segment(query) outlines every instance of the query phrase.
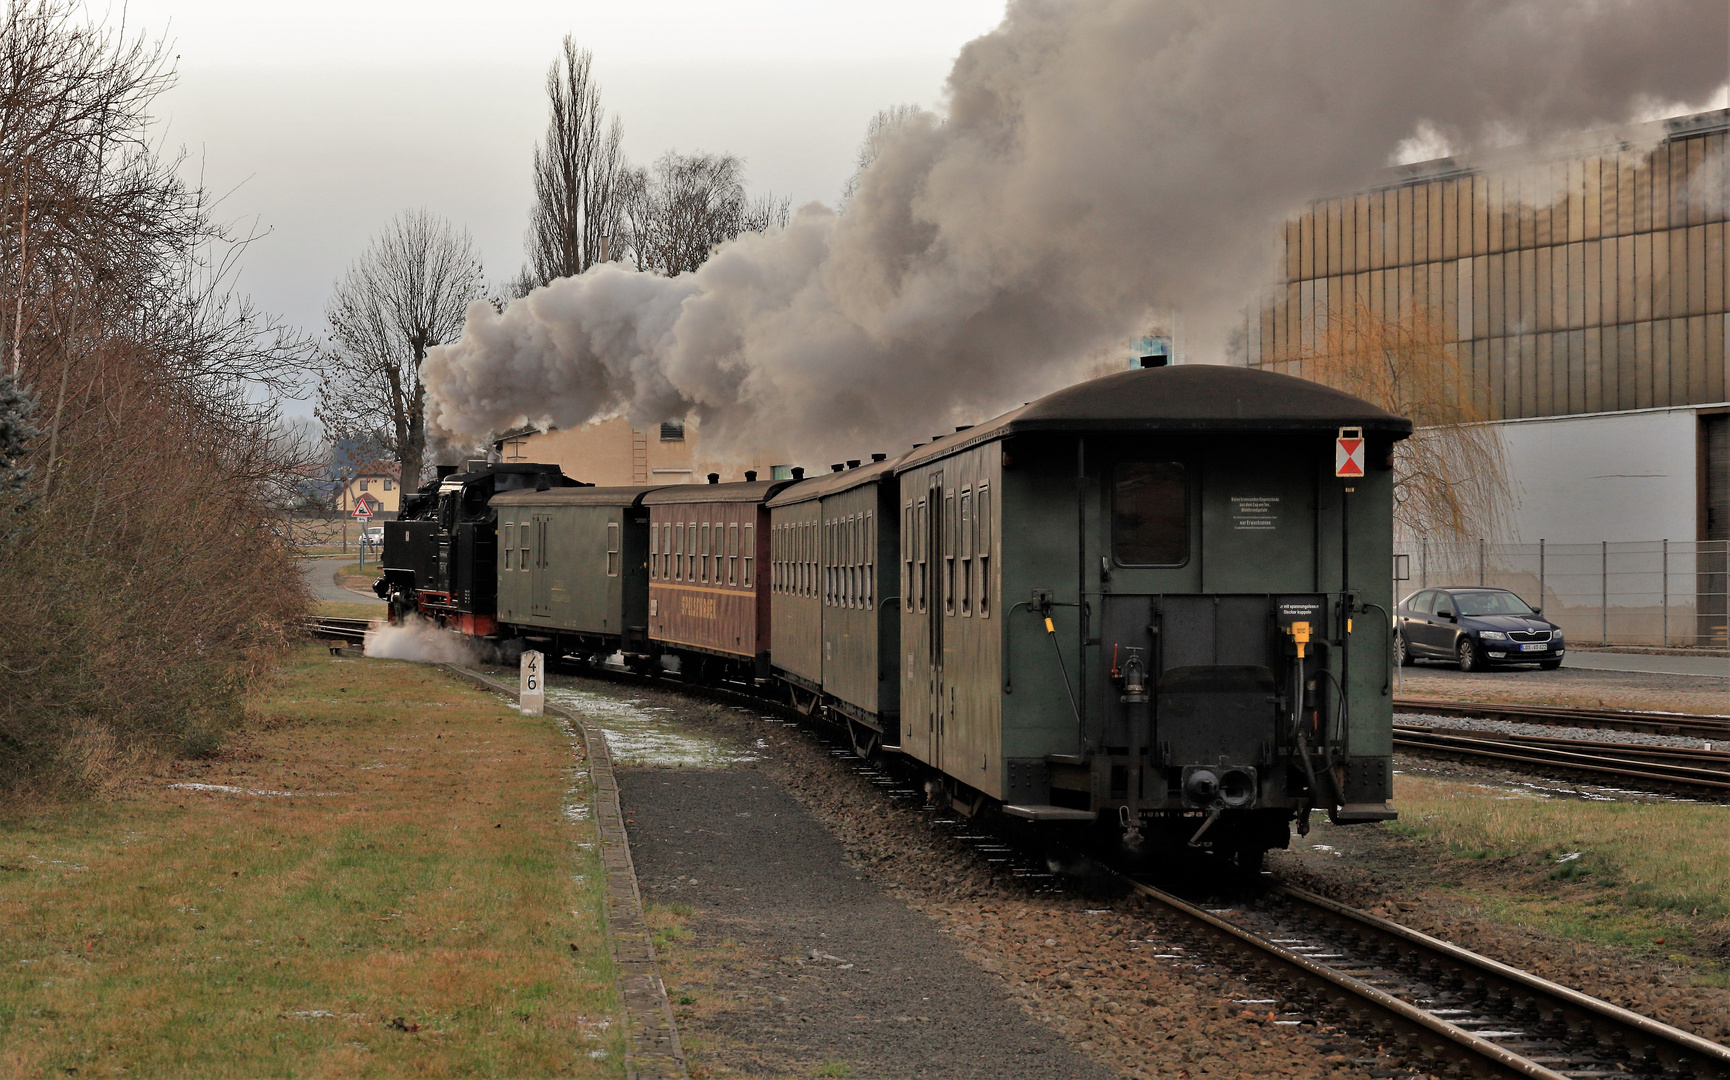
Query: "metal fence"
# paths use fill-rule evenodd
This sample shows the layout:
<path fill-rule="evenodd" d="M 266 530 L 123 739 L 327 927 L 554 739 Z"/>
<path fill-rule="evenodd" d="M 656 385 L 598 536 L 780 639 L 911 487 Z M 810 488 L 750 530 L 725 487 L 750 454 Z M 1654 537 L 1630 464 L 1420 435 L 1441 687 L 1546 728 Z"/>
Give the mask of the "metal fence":
<path fill-rule="evenodd" d="M 1417 588 L 1482 585 L 1509 589 L 1544 610 L 1545 616 L 1560 625 L 1571 643 L 1726 647 L 1730 601 L 1730 541 L 1687 542 L 1663 540 L 1585 544 L 1434 543 L 1422 540 L 1396 547 L 1395 593 L 1402 598 Z"/>

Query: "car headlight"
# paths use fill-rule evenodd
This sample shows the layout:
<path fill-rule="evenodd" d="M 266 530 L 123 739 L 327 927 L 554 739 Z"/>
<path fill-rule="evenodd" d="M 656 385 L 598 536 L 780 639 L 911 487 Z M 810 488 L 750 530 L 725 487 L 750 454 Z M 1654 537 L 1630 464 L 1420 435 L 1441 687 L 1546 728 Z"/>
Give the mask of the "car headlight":
<path fill-rule="evenodd" d="M 1485 630 L 1480 632 L 1480 637 L 1485 640 L 1503 641 L 1508 640 L 1507 634 L 1501 632 Z"/>

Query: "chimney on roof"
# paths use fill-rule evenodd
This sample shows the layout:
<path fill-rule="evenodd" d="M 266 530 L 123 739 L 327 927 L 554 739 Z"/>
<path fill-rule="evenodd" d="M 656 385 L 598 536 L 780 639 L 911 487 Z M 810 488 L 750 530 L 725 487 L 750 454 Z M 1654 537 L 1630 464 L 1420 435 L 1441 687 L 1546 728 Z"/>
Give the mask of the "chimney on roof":
<path fill-rule="evenodd" d="M 848 469 L 855 469 L 859 467 L 861 463 L 861 459 L 850 459 L 846 462 Z"/>
<path fill-rule="evenodd" d="M 744 475 L 745 482 L 751 483 L 756 481 L 758 473 L 754 470 L 746 470 L 743 475 Z"/>
<path fill-rule="evenodd" d="M 791 470 L 792 477 L 795 481 L 799 481 L 803 480 L 805 471 L 803 467 L 794 466 Z"/>
<path fill-rule="evenodd" d="M 707 473 L 707 482 L 712 485 L 718 484 L 720 479 L 720 474 L 715 472 Z"/>
<path fill-rule="evenodd" d="M 835 463 L 831 465 L 832 472 L 838 473 L 844 471 L 845 467 L 844 463 Z"/>
<path fill-rule="evenodd" d="M 871 460 L 875 463 L 885 461 L 887 456 L 885 453 L 871 453 Z"/>

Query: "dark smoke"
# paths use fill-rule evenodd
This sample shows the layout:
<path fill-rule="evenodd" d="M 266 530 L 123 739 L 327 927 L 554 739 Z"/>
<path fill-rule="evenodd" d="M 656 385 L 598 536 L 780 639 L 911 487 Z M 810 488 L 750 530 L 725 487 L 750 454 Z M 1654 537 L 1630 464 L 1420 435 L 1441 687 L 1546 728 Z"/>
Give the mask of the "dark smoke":
<path fill-rule="evenodd" d="M 425 374 L 434 429 L 468 441 L 523 422 L 571 425 L 622 412 L 641 424 L 694 413 L 718 447 L 798 447 L 802 452 L 861 451 L 973 421 L 1074 379 L 1089 352 L 1139 331 L 1153 307 L 1184 311 L 1196 360 L 1217 360 L 1246 300 L 1271 276 L 1268 253 L 1276 224 L 1313 197 L 1365 188 L 1413 134 L 1442 139 L 1457 153 L 1624 123 L 1664 102 L 1703 102 L 1726 82 L 1727 10 L 1722 0 L 1450 0 L 1441 4 L 1380 0 L 1016 0 L 998 29 L 966 45 L 949 76 L 947 117 L 918 112 L 884 137 L 841 214 L 813 203 L 786 228 L 724 244 L 697 272 L 669 279 L 602 266 L 538 290 L 499 313 L 477 303 L 460 340 L 432 353 Z"/>

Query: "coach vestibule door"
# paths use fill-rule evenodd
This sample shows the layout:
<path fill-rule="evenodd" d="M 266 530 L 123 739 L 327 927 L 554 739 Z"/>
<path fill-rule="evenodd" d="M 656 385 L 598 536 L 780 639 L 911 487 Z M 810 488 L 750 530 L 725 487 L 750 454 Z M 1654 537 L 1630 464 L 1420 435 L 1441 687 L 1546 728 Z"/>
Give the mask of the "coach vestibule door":
<path fill-rule="evenodd" d="M 947 595 L 943 557 L 946 534 L 945 525 L 943 472 L 937 471 L 930 477 L 925 505 L 922 543 L 926 551 L 925 570 L 928 584 L 925 590 L 927 626 L 928 668 L 930 675 L 930 692 L 928 696 L 928 717 L 930 734 L 930 765 L 943 768 L 943 738 L 949 699 L 944 674 L 945 644 L 945 603 Z"/>
<path fill-rule="evenodd" d="M 550 583 L 548 572 L 548 539 L 550 518 L 537 515 L 532 518 L 532 550 L 530 554 L 531 586 L 530 612 L 532 616 L 551 616 Z"/>

